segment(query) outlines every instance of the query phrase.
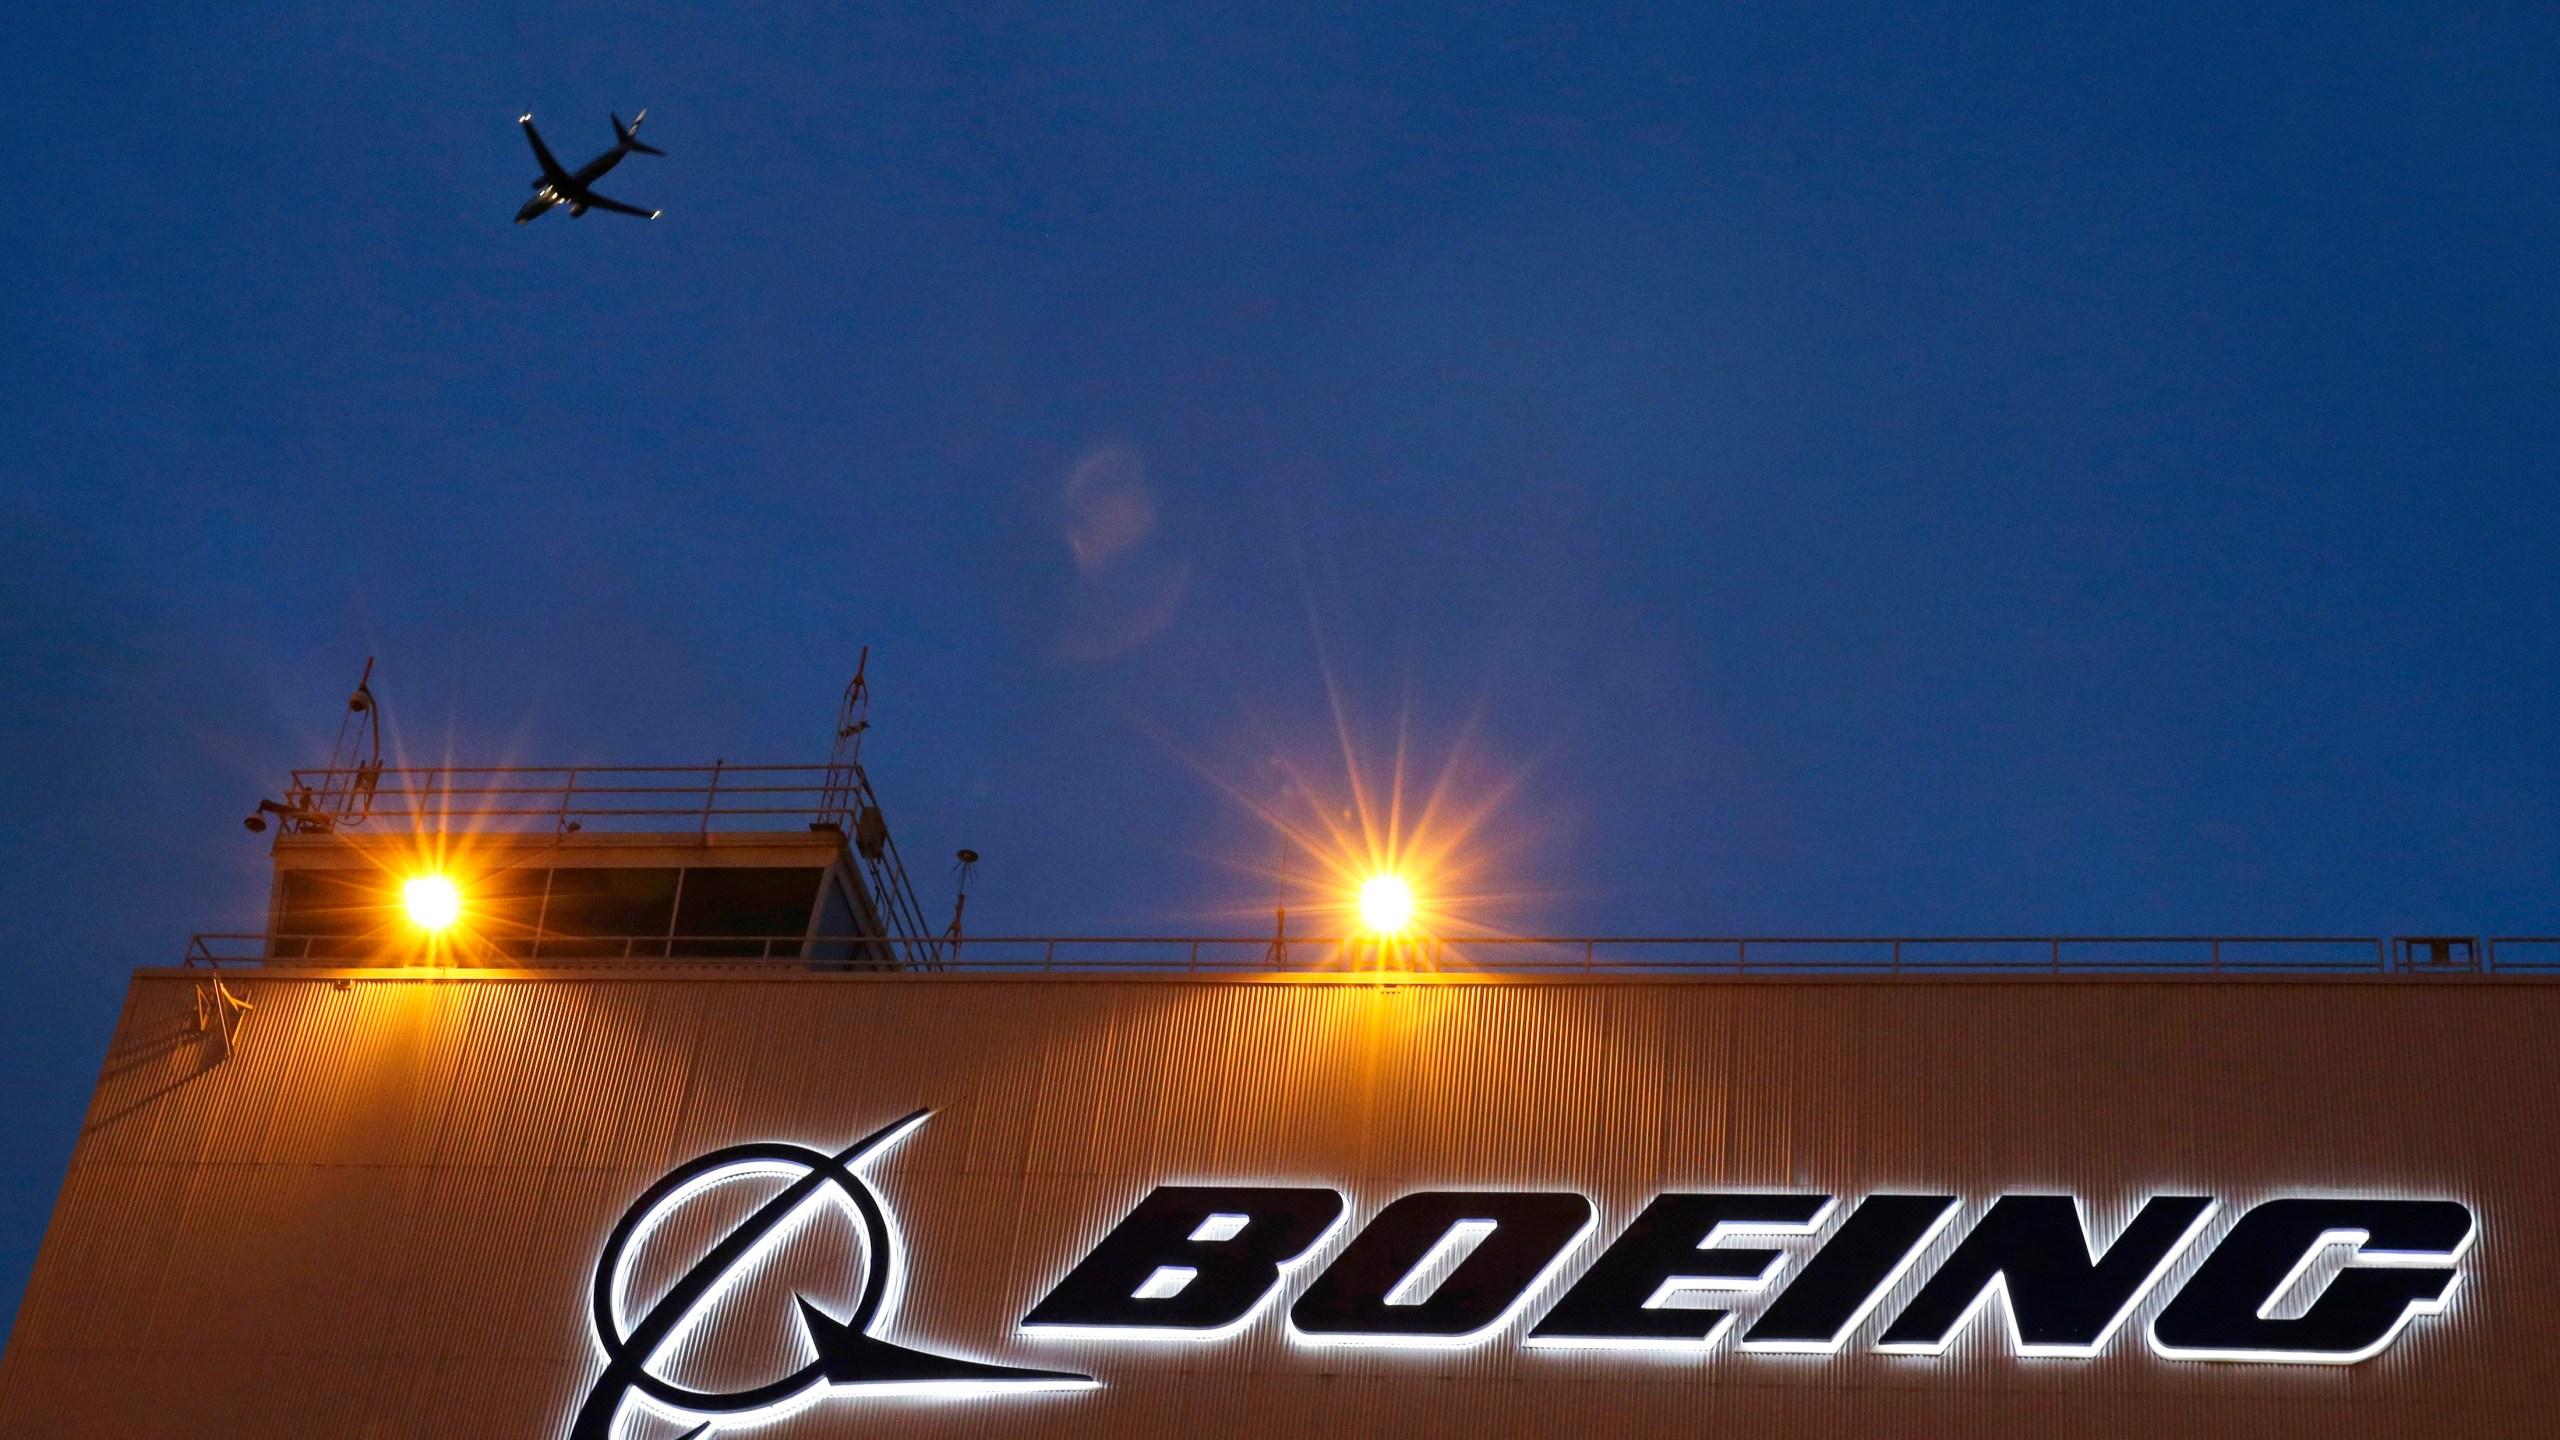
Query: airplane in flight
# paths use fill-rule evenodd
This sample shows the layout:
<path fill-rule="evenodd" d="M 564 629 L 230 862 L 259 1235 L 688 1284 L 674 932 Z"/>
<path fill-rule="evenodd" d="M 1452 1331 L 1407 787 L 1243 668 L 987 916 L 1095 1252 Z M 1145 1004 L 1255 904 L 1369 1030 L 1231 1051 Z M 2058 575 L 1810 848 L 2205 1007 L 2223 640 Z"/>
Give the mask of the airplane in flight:
<path fill-rule="evenodd" d="M 654 220 L 663 212 L 645 210 L 599 195 L 589 187 L 634 151 L 656 156 L 667 153 L 636 140 L 636 132 L 647 113 L 644 108 L 626 128 L 616 115 L 610 116 L 618 141 L 615 147 L 592 160 L 573 174 L 567 171 L 556 160 L 536 130 L 530 112 L 519 119 L 543 173 L 533 184 L 536 193 L 516 215 L 516 224 L 530 223 L 558 205 L 568 205 L 573 217 L 582 216 L 592 207 Z"/>

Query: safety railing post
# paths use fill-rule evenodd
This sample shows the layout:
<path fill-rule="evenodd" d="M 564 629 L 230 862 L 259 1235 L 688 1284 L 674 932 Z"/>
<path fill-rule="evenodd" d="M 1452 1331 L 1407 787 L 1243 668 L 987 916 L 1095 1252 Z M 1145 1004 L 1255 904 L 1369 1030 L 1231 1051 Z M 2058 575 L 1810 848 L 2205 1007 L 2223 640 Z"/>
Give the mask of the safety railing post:
<path fill-rule="evenodd" d="M 724 761 L 716 759 L 705 792 L 701 820 L 701 832 L 707 833 L 709 822 L 712 816 L 721 777 Z"/>

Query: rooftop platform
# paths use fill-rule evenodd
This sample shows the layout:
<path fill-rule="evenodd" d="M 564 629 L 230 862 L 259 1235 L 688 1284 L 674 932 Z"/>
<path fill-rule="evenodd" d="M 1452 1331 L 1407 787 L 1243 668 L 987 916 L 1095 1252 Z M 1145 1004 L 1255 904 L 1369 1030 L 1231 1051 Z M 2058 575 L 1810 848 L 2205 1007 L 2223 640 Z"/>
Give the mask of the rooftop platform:
<path fill-rule="evenodd" d="M 2141 979 L 2167 977 L 2373 976 L 2413 980 L 2478 975 L 2560 977 L 2560 937 L 2140 936 L 1461 936 L 1383 940 L 1376 937 L 1156 936 L 940 936 L 939 970 L 992 975 L 1065 973 L 1391 975 L 1597 975 L 1718 977 L 2014 975 Z M 662 964 L 687 957 L 784 968 L 829 967 L 808 957 L 821 948 L 863 937 L 803 933 L 579 936 L 579 950 L 546 957 L 609 964 Z M 308 937 L 272 934 L 200 934 L 191 939 L 182 966 L 222 968 L 349 964 L 347 953 L 304 943 Z M 445 964 L 503 970 L 512 958 L 496 949 L 448 953 Z M 413 951 L 384 943 L 369 963 L 415 963 Z"/>

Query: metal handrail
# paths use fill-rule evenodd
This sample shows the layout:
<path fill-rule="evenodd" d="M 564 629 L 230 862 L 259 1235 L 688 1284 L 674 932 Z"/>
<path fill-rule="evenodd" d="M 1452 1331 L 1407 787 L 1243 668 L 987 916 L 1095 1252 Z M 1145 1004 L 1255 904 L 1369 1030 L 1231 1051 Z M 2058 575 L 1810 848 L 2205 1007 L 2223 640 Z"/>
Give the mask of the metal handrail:
<path fill-rule="evenodd" d="M 706 829 L 719 820 L 787 816 L 818 820 L 842 819 L 835 794 L 842 778 L 830 766 L 811 764 L 742 765 L 717 762 L 707 765 L 579 766 L 461 766 L 383 767 L 365 772 L 366 802 L 362 807 L 313 808 L 311 797 L 339 794 L 358 782 L 354 771 L 309 768 L 292 772 L 284 815 L 328 829 L 382 822 L 441 827 L 454 819 L 546 821 L 563 830 L 574 822 L 683 817 Z"/>
<path fill-rule="evenodd" d="M 774 821 L 785 817 L 851 837 L 854 860 L 884 925 L 901 933 L 889 939 L 908 968 L 936 968 L 951 937 L 933 934 L 859 759 L 843 749 L 829 764 L 704 765 L 367 767 L 362 774 L 338 768 L 294 770 L 284 803 L 262 802 L 261 813 L 275 813 L 292 833 L 333 833 L 372 826 L 397 834 L 444 832 L 464 823 L 473 833 L 603 830 L 712 832 L 725 826 L 747 832 L 782 833 Z M 320 805 L 317 797 L 352 793 L 361 780 L 363 804 Z"/>
<path fill-rule="evenodd" d="M 742 959 L 799 965 L 841 959 L 811 952 L 838 949 L 849 955 L 887 955 L 898 939 L 875 935 L 822 936 L 717 934 L 575 935 L 557 931 L 437 942 L 411 936 L 209 932 L 192 935 L 182 964 L 196 966 L 372 963 L 379 957 L 436 956 L 439 963 L 465 965 L 485 959 L 499 963 L 622 962 L 710 959 Z"/>
<path fill-rule="evenodd" d="M 2304 974 L 2422 977 L 2449 972 L 2560 976 L 2560 937 L 2482 937 L 2478 967 L 2457 972 L 2396 963 L 2392 936 L 1597 936 L 1293 937 L 1284 948 L 1267 936 L 1138 935 L 970 936 L 967 959 L 947 968 L 973 972 L 1077 972 L 1446 973 L 1901 976 L 2031 974 L 2121 977 Z M 906 937 L 774 935 L 545 936 L 468 939 L 434 952 L 440 963 L 518 965 L 701 962 L 836 968 L 915 943 Z M 196 934 L 185 952 L 187 966 L 332 964 L 430 953 L 414 938 L 243 933 Z M 2547 960 L 2502 954 L 2500 947 L 2550 947 Z"/>

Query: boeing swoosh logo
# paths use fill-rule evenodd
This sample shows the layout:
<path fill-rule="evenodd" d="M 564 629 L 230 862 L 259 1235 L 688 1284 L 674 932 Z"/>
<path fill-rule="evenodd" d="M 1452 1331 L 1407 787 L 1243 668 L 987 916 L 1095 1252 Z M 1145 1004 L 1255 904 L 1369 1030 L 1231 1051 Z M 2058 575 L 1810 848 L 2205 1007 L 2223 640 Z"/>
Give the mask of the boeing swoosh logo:
<path fill-rule="evenodd" d="M 631 1398 L 669 1416 L 699 1421 L 681 1440 L 699 1440 L 724 1425 L 745 1426 L 839 1392 L 850 1394 L 930 1394 L 1094 1388 L 1090 1375 L 979 1362 L 921 1351 L 878 1338 L 891 1269 L 899 1263 L 888 1212 L 854 1167 L 886 1150 L 918 1128 L 931 1112 L 920 1109 L 833 1154 L 786 1142 L 752 1142 L 712 1151 L 672 1170 L 636 1199 L 615 1226 L 598 1258 L 592 1293 L 592 1322 L 607 1363 L 576 1413 L 566 1440 L 608 1440 Z M 864 1284 L 851 1314 L 839 1320 L 798 1296 L 798 1312 L 816 1358 L 772 1382 L 737 1390 L 706 1392 L 652 1374 L 650 1366 L 763 1257 L 789 1236 L 798 1218 L 829 1194 L 848 1205 L 861 1220 L 866 1248 Z M 627 1255 L 682 1203 L 714 1186 L 750 1176 L 790 1177 L 790 1183 L 724 1236 L 626 1330 L 617 1301 Z"/>

